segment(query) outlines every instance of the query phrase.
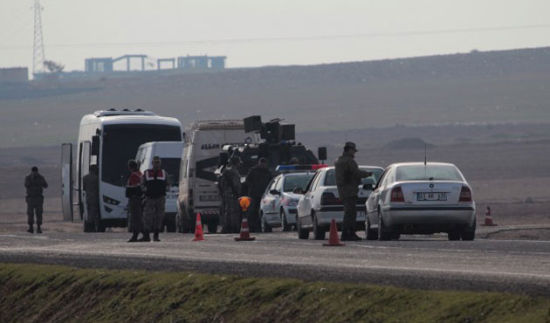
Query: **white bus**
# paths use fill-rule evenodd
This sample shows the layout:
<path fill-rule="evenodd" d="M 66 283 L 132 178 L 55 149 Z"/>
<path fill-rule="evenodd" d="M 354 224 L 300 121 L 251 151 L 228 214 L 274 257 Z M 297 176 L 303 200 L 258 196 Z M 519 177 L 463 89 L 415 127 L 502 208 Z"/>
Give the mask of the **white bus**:
<path fill-rule="evenodd" d="M 80 216 L 83 221 L 85 232 L 102 232 L 107 227 L 125 227 L 127 223 L 127 199 L 125 195 L 125 184 L 128 174 L 127 161 L 135 157 L 138 147 L 145 142 L 158 141 L 182 141 L 182 129 L 181 124 L 177 119 L 159 116 L 150 111 L 122 109 L 123 110 L 109 109 L 86 115 L 81 119 L 76 150 L 76 158 L 74 183 L 71 169 L 72 159 L 72 144 L 63 144 L 62 153 L 62 204 L 64 220 L 73 221 L 73 190 L 68 188 L 74 187 L 77 194 L 77 203 Z M 82 179 L 89 171 L 89 165 L 97 165 L 99 173 L 99 219 L 95 221 L 88 219 L 85 202 L 85 193 L 82 188 Z"/>
<path fill-rule="evenodd" d="M 179 185 L 178 206 L 176 220 L 179 233 L 194 229 L 196 213 L 200 212 L 202 222 L 207 225 L 209 233 L 215 233 L 218 227 L 221 202 L 220 194 L 216 184 L 217 178 L 215 171 L 219 164 L 219 156 L 224 145 L 231 144 L 258 143 L 257 134 L 245 133 L 243 120 L 201 120 L 193 123 L 186 133 L 185 140 L 185 146 L 181 166 Z"/>

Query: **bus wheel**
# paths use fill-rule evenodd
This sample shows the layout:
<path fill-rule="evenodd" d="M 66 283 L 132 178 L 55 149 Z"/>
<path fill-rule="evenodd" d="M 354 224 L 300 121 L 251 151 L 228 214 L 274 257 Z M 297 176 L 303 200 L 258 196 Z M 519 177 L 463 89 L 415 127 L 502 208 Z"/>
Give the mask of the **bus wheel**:
<path fill-rule="evenodd" d="M 83 231 L 87 233 L 92 232 L 94 232 L 94 224 L 95 223 L 84 220 L 83 223 Z"/>
<path fill-rule="evenodd" d="M 93 224 L 94 226 L 94 231 L 97 232 L 105 232 L 106 227 L 105 226 L 101 220 L 101 219 L 97 218 L 99 219 L 95 219 Z"/>
<path fill-rule="evenodd" d="M 164 221 L 166 228 L 166 232 L 176 232 L 176 223 L 175 214 L 168 214 L 170 215 L 165 215 L 164 220 Z"/>
<path fill-rule="evenodd" d="M 211 233 L 217 233 L 218 225 L 218 220 L 213 218 L 209 219 L 209 220 L 207 224 L 208 228 L 208 232 Z"/>

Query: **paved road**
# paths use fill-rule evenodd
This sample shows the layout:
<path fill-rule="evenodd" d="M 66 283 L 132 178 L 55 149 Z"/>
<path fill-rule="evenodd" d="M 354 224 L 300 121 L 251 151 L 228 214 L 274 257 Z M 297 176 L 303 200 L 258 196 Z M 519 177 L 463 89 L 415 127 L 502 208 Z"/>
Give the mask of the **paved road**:
<path fill-rule="evenodd" d="M 479 239 L 473 242 L 447 241 L 443 236 L 430 238 L 406 236 L 401 241 L 364 241 L 347 243 L 346 247 L 323 247 L 321 241 L 297 239 L 296 233 L 277 232 L 270 234 L 255 234 L 258 240 L 251 242 L 236 242 L 232 239 L 237 235 L 206 235 L 206 241 L 192 242 L 193 235 L 187 234 L 162 234 L 162 242 L 138 243 L 125 243 L 130 235 L 126 233 L 62 233 L 50 232 L 39 235 L 32 235 L 24 233 L 0 234 L 0 262 L 31 262 L 61 264 L 83 267 L 100 267 L 130 269 L 175 270 L 188 270 L 210 273 L 286 277 L 310 280 L 321 280 L 371 283 L 429 289 L 450 289 L 507 291 L 550 296 L 550 241 L 490 240 Z"/>

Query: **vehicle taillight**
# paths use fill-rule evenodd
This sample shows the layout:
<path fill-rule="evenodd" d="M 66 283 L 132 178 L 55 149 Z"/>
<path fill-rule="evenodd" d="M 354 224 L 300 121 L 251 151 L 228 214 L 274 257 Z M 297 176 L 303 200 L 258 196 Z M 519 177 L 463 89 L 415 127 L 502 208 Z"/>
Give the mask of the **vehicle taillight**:
<path fill-rule="evenodd" d="M 463 185 L 460 193 L 459 202 L 471 202 L 472 200 L 472 196 L 471 191 L 468 187 L 464 186 Z"/>
<path fill-rule="evenodd" d="M 334 195 L 333 193 L 329 192 L 324 192 L 321 197 L 321 205 L 338 205 L 342 204 L 341 200 Z"/>
<path fill-rule="evenodd" d="M 398 187 L 394 187 L 391 192 L 391 202 L 404 202 L 404 196 L 402 190 L 400 186 L 396 186 Z"/>

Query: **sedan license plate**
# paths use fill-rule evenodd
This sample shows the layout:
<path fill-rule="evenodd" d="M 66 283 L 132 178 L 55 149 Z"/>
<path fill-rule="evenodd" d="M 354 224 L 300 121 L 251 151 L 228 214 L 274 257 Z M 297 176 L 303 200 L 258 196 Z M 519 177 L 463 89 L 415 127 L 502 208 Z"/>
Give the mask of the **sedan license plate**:
<path fill-rule="evenodd" d="M 417 200 L 420 201 L 445 201 L 447 200 L 447 196 L 445 192 L 418 192 L 417 195 Z"/>

